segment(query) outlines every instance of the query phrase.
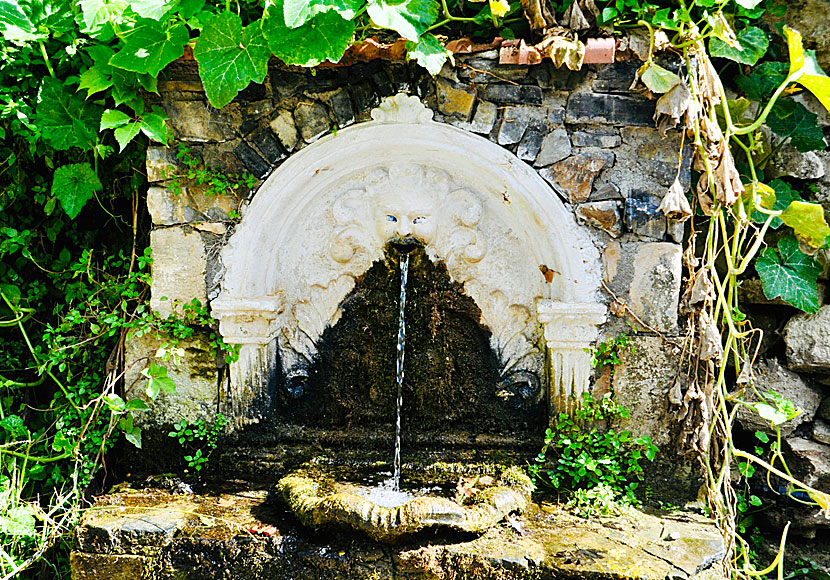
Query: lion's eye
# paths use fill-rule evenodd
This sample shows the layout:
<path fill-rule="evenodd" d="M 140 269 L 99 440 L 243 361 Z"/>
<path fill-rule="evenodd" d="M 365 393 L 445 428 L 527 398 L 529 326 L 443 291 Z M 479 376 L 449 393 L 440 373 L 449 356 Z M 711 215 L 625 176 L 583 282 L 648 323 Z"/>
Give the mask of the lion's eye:
<path fill-rule="evenodd" d="M 387 214 L 386 219 L 388 222 L 396 222 L 398 221 L 396 217 L 393 215 L 388 215 Z"/>
<path fill-rule="evenodd" d="M 414 224 L 419 224 L 424 222 L 427 220 L 427 216 L 421 216 L 414 218 L 412 222 Z"/>

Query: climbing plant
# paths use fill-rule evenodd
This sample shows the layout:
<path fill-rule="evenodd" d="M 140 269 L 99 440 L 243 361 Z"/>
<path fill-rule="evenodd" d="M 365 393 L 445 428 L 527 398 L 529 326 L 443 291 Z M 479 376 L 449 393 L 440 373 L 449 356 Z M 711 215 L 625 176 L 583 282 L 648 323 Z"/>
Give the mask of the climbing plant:
<path fill-rule="evenodd" d="M 697 185 L 690 199 L 677 179 L 661 205 L 670 219 L 689 219 L 695 232 L 684 255 L 690 278 L 682 301 L 688 315 L 687 362 L 670 395 L 683 418 L 688 446 L 700 454 L 707 475 L 711 506 L 729 541 L 731 573 L 757 576 L 736 526 L 739 500 L 730 484 L 735 463 L 775 473 L 830 513 L 829 496 L 794 480 L 779 453 L 772 462 L 738 448 L 732 436 L 734 409 L 753 386 L 752 364 L 759 340 L 736 299 L 741 276 L 754 268 L 766 292 L 810 313 L 818 308 L 819 248 L 826 248 L 830 232 L 819 206 L 805 201 L 793 182 L 766 179 L 764 171 L 775 151 L 787 142 L 801 152 L 825 147 L 815 116 L 791 95 L 805 90 L 830 107 L 830 81 L 794 29 L 782 28 L 786 46 L 777 50 L 761 17 L 781 10 L 770 0 L 521 0 L 0 0 L 0 264 L 0 577 L 9 578 L 31 568 L 73 523 L 85 489 L 105 465 L 105 453 L 122 433 L 131 444 L 141 444 L 133 418 L 143 403 L 125 400 L 117 385 L 123 373 L 123 343 L 128 331 L 161 331 L 178 338 L 213 324 L 201 304 L 184 318 L 159 319 L 144 306 L 151 257 L 143 251 L 147 226 L 140 211 L 145 147 L 151 142 L 167 143 L 170 137 L 164 112 L 145 103 L 169 63 L 192 51 L 210 104 L 220 109 L 251 83 L 263 81 L 272 54 L 288 64 L 311 67 L 342 58 L 354 43 L 373 38 L 377 47 L 403 45 L 406 56 L 436 74 L 451 56 L 446 41 L 460 37 L 525 39 L 539 57 L 551 58 L 557 66 L 580 68 L 586 50 L 578 35 L 591 30 L 624 35 L 644 58 L 636 80 L 657 99 L 657 126 L 662 132 L 677 126 L 693 149 Z M 149 396 L 173 388 L 162 359 L 175 356 L 175 343 L 143 369 Z M 764 393 L 754 408 L 772 423 L 779 424 L 791 414 L 785 402 Z M 657 63 L 660 51 L 676 55 L 684 66 L 673 71 Z M 188 169 L 219 187 L 209 170 L 193 161 Z M 732 78 L 732 99 L 721 78 Z M 232 181 L 235 187 L 251 186 L 244 178 Z M 773 145 L 766 127 L 779 138 Z"/>

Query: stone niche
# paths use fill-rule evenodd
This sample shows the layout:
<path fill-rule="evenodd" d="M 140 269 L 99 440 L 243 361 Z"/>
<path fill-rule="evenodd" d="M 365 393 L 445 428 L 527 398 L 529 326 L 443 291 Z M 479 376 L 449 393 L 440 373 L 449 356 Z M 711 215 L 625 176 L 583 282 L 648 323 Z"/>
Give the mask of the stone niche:
<path fill-rule="evenodd" d="M 151 411 L 144 423 L 164 424 L 169 416 L 210 418 L 204 409 L 224 412 L 238 432 L 283 433 L 283 439 L 333 440 L 332 429 L 392 436 L 383 423 L 393 423 L 394 353 L 401 253 L 394 246 L 402 240 L 414 242 L 407 314 L 421 308 L 425 322 L 407 321 L 415 337 L 406 350 L 404 403 L 431 409 L 420 416 L 411 405 L 409 431 L 434 442 L 453 433 L 537 444 L 550 418 L 594 386 L 589 351 L 597 341 L 626 329 L 622 320 L 607 314 L 611 291 L 654 331 L 676 333 L 682 230 L 656 210 L 675 173 L 680 139 L 663 140 L 650 128 L 653 103 L 626 90 L 636 63 L 625 62 L 572 74 L 551 68 L 498 65 L 493 54 L 465 56 L 435 80 L 413 65 L 377 62 L 320 70 L 314 76 L 272 65 L 267 84 L 252 86 L 221 112 L 208 107 L 188 61 L 177 62 L 159 91 L 178 138 L 207 163 L 227 171 L 247 170 L 263 181 L 255 190 L 207 198 L 187 183 L 176 196 L 169 180 L 177 171 L 174 149 L 152 148 L 148 157 L 154 262 L 151 306 L 165 315 L 194 298 L 208 301 L 225 342 L 239 346 L 239 359 L 211 379 L 200 374 L 204 404 L 194 386 L 186 399 L 166 399 L 164 413 Z M 649 422 L 632 427 L 667 439 L 671 424 L 662 384 L 652 386 L 646 399 L 637 399 L 637 361 L 631 361 L 617 376 L 623 393 Z M 344 356 L 357 362 L 341 373 L 336 388 L 325 375 Z M 475 381 L 460 371 L 462 354 L 482 369 Z M 138 338 L 131 346 L 133 361 L 153 354 Z M 359 364 L 380 341 L 388 355 Z M 126 383 L 140 395 L 137 364 Z M 664 348 L 644 329 L 638 341 Z M 679 174 L 688 185 L 688 154 Z M 677 367 L 666 353 L 664 375 Z M 418 383 L 419 369 L 436 368 Z M 494 73 L 471 78 L 472 69 Z"/>

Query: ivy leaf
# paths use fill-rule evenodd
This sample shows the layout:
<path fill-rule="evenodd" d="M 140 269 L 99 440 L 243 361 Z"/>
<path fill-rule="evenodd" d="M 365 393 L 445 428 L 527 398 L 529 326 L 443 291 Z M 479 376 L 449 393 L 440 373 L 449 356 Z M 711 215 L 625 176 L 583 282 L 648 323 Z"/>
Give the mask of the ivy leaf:
<path fill-rule="evenodd" d="M 804 51 L 801 34 L 785 25 L 783 30 L 787 39 L 790 62 L 790 75 L 801 73 L 795 80 L 814 94 L 826 109 L 830 111 L 830 77 L 827 77 L 818 64 L 815 55 L 815 51 Z"/>
<path fill-rule="evenodd" d="M 794 200 L 803 201 L 799 193 L 782 180 L 777 179 L 768 183 L 774 192 L 774 196 L 768 191 L 764 191 L 766 199 L 763 204 L 764 208 L 782 211 L 786 209 Z M 763 223 L 766 219 L 767 215 L 757 211 L 752 212 L 752 219 L 758 223 Z M 776 217 L 771 220 L 770 228 L 775 229 L 780 228 L 783 223 L 779 217 Z M 775 203 L 770 204 L 772 200 Z"/>
<path fill-rule="evenodd" d="M 784 224 L 792 228 L 798 238 L 802 239 L 815 248 L 823 247 L 826 237 L 830 234 L 830 229 L 825 220 L 823 207 L 819 204 L 801 201 L 792 201 L 780 217 Z"/>
<path fill-rule="evenodd" d="M 114 135 L 120 147 L 119 152 L 122 152 L 127 145 L 131 142 L 140 131 L 142 125 L 138 122 L 132 122 L 117 128 L 114 131 Z"/>
<path fill-rule="evenodd" d="M 169 27 L 150 19 L 143 19 L 138 22 L 135 30 L 129 35 L 123 48 L 111 58 L 110 65 L 138 73 L 145 73 L 155 77 L 171 62 L 182 56 L 185 44 L 189 41 L 189 33 L 187 27 L 183 24 L 175 24 Z"/>
<path fill-rule="evenodd" d="M 767 50 L 769 45 L 769 41 L 765 32 L 759 28 L 752 26 L 747 26 L 736 33 L 737 40 L 741 47 L 741 51 L 733 47 L 717 37 L 710 38 L 709 45 L 710 55 L 714 57 L 722 57 L 740 63 L 750 65 L 754 65 L 763 57 Z"/>
<path fill-rule="evenodd" d="M 44 140 L 55 149 L 66 150 L 73 146 L 85 149 L 92 149 L 96 142 L 100 108 L 83 100 L 80 96 L 72 92 L 58 80 L 51 77 L 46 77 L 40 87 L 36 112 L 37 123 L 41 128 Z"/>
<path fill-rule="evenodd" d="M 84 23 L 87 27 L 84 31 L 94 36 L 98 36 L 108 24 L 120 24 L 123 19 L 123 13 L 127 9 L 129 4 L 128 0 L 80 0 Z"/>
<path fill-rule="evenodd" d="M 63 165 L 55 172 L 51 190 L 51 194 L 58 199 L 69 218 L 74 220 L 84 206 L 93 196 L 96 191 L 102 190 L 102 186 L 98 177 L 88 163 Z"/>
<path fill-rule="evenodd" d="M 274 55 L 288 64 L 310 67 L 327 60 L 336 62 L 341 58 L 354 34 L 354 22 L 343 18 L 335 10 L 319 14 L 298 28 L 290 28 L 285 23 L 283 15 L 283 0 L 276 0 L 266 13 L 263 23 L 263 30 Z"/>
<path fill-rule="evenodd" d="M 823 131 L 817 124 L 817 115 L 809 111 L 801 103 L 788 99 L 781 99 L 776 102 L 766 120 L 766 124 L 778 135 L 783 138 L 789 137 L 793 146 L 800 152 L 804 152 L 823 149 L 826 147 Z"/>
<path fill-rule="evenodd" d="M 751 100 L 759 102 L 766 102 L 772 95 L 775 91 L 785 80 L 788 72 L 788 63 L 769 61 L 760 64 L 752 69 L 748 75 L 738 75 L 735 80 L 739 88 L 745 92 L 747 97 Z"/>
<path fill-rule="evenodd" d="M 757 260 L 755 266 L 761 280 L 765 295 L 770 299 L 780 297 L 786 302 L 808 313 L 818 312 L 819 306 L 819 298 L 817 280 L 824 268 L 812 257 L 800 252 L 798 240 L 793 236 L 787 236 L 778 241 L 778 249 L 767 248 Z"/>
<path fill-rule="evenodd" d="M 0 30 L 6 40 L 19 42 L 43 40 L 49 37 L 50 33 L 60 33 L 72 30 L 75 26 L 71 10 L 71 3 L 58 0 L 0 0 Z"/>
<path fill-rule="evenodd" d="M 179 4 L 179 0 L 130 0 L 130 6 L 134 12 L 143 18 L 151 19 L 158 21 L 168 12 L 174 8 Z"/>
<path fill-rule="evenodd" d="M 433 35 L 428 33 L 420 37 L 417 43 L 410 41 L 406 43 L 407 55 L 408 59 L 416 59 L 419 65 L 428 70 L 430 74 L 434 76 L 439 73 L 447 59 L 452 59 L 452 52 L 446 49 L 442 43 Z"/>
<path fill-rule="evenodd" d="M 406 39 L 415 40 L 425 33 L 428 27 L 436 21 L 439 11 L 439 6 L 437 0 L 369 0 L 367 11 L 372 21 L 380 27 L 393 30 Z"/>
<path fill-rule="evenodd" d="M 649 60 L 638 70 L 638 74 L 643 82 L 652 92 L 660 94 L 668 92 L 673 87 L 681 82 L 681 80 L 678 75 L 660 66 Z"/>
<path fill-rule="evenodd" d="M 262 82 L 267 72 L 267 65 L 271 52 L 264 35 L 260 21 L 254 22 L 243 29 L 240 17 L 232 12 L 224 12 L 208 18 L 194 49 L 194 55 L 199 65 L 199 72 L 209 101 L 215 108 L 222 108 L 233 100 L 239 91 L 245 88 L 251 81 Z"/>
<path fill-rule="evenodd" d="M 297 28 L 301 26 L 318 14 L 332 10 L 337 12 L 342 17 L 347 20 L 352 20 L 363 4 L 365 0 L 285 0 L 283 9 L 284 21 L 287 26 L 291 28 Z"/>

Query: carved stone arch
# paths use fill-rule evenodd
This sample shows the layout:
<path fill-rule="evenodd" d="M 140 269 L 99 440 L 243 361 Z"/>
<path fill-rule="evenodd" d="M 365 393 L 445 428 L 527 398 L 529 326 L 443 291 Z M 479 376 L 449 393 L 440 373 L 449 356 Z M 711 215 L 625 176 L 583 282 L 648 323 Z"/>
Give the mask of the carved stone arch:
<path fill-rule="evenodd" d="M 251 389 L 269 373 L 276 347 L 285 373 L 297 373 L 315 357 L 315 340 L 340 317 L 339 305 L 354 285 L 354 279 L 383 257 L 383 246 L 395 236 L 412 236 L 423 242 L 431 259 L 444 261 L 452 278 L 461 283 L 482 311 L 483 322 L 493 331 L 492 346 L 501 359 L 503 373 L 531 371 L 551 378 L 551 399 L 584 391 L 590 369 L 585 353 L 606 313 L 597 299 L 600 276 L 600 257 L 590 238 L 551 188 L 532 168 L 501 147 L 481 137 L 432 120 L 432 113 L 416 98 L 400 94 L 386 100 L 373 114 L 373 121 L 343 129 L 296 153 L 277 169 L 260 188 L 221 256 L 226 270 L 219 297 L 211 303 L 225 341 L 244 345 L 232 371 L 232 388 Z M 538 349 L 546 343 L 551 357 Z M 546 360 L 554 361 L 551 369 L 543 369 Z"/>

